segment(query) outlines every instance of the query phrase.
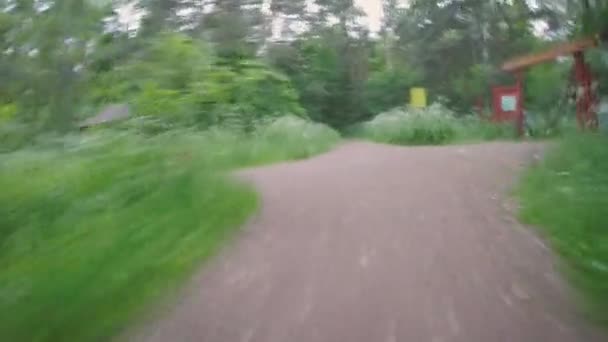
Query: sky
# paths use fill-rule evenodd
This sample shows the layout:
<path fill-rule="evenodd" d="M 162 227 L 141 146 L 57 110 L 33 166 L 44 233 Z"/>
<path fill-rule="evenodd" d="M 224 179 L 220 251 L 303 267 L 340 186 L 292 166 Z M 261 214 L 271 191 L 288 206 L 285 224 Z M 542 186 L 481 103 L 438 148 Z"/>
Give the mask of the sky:
<path fill-rule="evenodd" d="M 371 32 L 378 32 L 380 29 L 383 13 L 382 6 L 382 0 L 355 0 L 355 4 L 365 12 L 366 17 L 361 21 L 369 27 Z M 132 2 L 131 4 L 124 5 L 119 10 L 120 21 L 122 25 L 128 25 L 131 27 L 137 27 L 142 14 L 141 12 L 137 11 Z M 528 0 L 531 5 L 533 6 L 537 4 L 538 0 Z M 542 31 L 542 23 L 539 23 L 537 30 Z M 402 0 L 401 3 L 407 3 L 407 0 Z"/>
<path fill-rule="evenodd" d="M 369 26 L 371 31 L 374 32 L 379 31 L 382 17 L 382 5 L 381 0 L 356 0 L 356 5 L 363 9 L 367 16 L 366 22 Z"/>
<path fill-rule="evenodd" d="M 382 16 L 382 0 L 355 0 L 356 5 L 362 9 L 363 9 L 367 16 L 364 21 L 369 27 L 372 32 L 377 32 L 380 28 Z M 121 24 L 125 25 L 130 24 L 129 26 L 136 26 L 142 14 L 137 12 L 133 3 L 127 3 L 118 10 Z"/>

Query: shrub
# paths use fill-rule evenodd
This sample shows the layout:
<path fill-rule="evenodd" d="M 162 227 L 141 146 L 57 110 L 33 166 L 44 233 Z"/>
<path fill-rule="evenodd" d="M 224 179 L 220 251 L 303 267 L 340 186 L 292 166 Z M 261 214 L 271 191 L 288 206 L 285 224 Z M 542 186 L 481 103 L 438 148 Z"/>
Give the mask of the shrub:
<path fill-rule="evenodd" d="M 9 103 L 5 104 L 0 104 L 0 125 L 13 120 L 18 111 L 18 108 L 16 104 L 12 103 Z"/>
<path fill-rule="evenodd" d="M 387 112 L 379 114 L 373 119 L 360 125 L 355 128 L 355 134 L 375 141 L 388 143 L 401 144 L 442 144 L 451 141 L 457 135 L 457 120 L 449 110 L 438 104 L 434 104 L 429 107 L 424 109 L 410 108 L 396 108 Z"/>
<path fill-rule="evenodd" d="M 406 145 L 427 144 L 434 145 L 462 141 L 474 141 L 512 138 L 516 136 L 515 127 L 511 124 L 497 124 L 483 120 L 475 116 L 468 116 L 459 118 L 449 109 L 437 102 L 428 107 L 423 109 L 407 107 L 403 108 L 396 108 L 387 112 L 377 115 L 374 119 L 356 126 L 351 130 L 354 135 L 380 142 Z"/>
<path fill-rule="evenodd" d="M 264 142 L 267 150 L 271 150 L 273 146 L 284 144 L 288 149 L 288 154 L 295 158 L 304 158 L 325 151 L 338 142 L 340 138 L 339 133 L 326 125 L 314 122 L 294 116 L 285 116 L 264 124 L 260 125 L 255 132 L 256 141 Z"/>
<path fill-rule="evenodd" d="M 169 123 L 180 125 L 197 125 L 204 128 L 216 125 L 240 126 L 244 130 L 251 131 L 256 121 L 266 117 L 277 117 L 288 114 L 306 117 L 306 113 L 300 105 L 297 93 L 286 76 L 272 69 L 264 63 L 246 60 L 226 66 L 219 63 L 214 53 L 205 45 L 180 34 L 163 34 L 158 39 L 151 41 L 141 53 L 142 58 L 117 67 L 112 71 L 98 76 L 92 80 L 91 100 L 96 104 L 120 101 L 132 103 L 137 114 L 141 116 L 156 116 Z"/>
<path fill-rule="evenodd" d="M 170 121 L 178 121 L 188 110 L 187 104 L 185 100 L 177 90 L 160 88 L 158 84 L 150 82 L 145 84 L 139 93 L 134 98 L 132 102 L 136 114 L 140 116 L 155 116 L 167 119 Z"/>

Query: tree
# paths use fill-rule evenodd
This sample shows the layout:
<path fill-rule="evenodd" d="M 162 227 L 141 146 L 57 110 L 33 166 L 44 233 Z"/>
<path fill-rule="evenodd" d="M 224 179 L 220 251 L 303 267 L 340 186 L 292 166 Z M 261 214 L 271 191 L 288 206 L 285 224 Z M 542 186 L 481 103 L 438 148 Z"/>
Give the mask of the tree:
<path fill-rule="evenodd" d="M 217 0 L 211 6 L 212 10 L 209 14 L 205 15 L 201 29 L 202 35 L 214 42 L 219 56 L 234 61 L 243 58 L 247 58 L 255 56 L 268 35 L 268 24 L 267 19 L 262 10 L 263 0 Z"/>
<path fill-rule="evenodd" d="M 141 24 L 140 35 L 143 36 L 150 36 L 169 28 L 175 23 L 175 15 L 176 11 L 181 5 L 179 0 L 141 0 L 140 5 L 147 13 L 142 20 Z"/>
<path fill-rule="evenodd" d="M 296 37 L 295 41 L 272 45 L 269 50 L 268 58 L 290 76 L 300 93 L 302 103 L 313 119 L 340 128 L 345 127 L 370 116 L 365 102 L 366 98 L 365 94 L 369 70 L 368 60 L 372 45 L 370 41 L 368 29 L 360 25 L 359 19 L 363 13 L 354 4 L 353 0 L 316 0 L 317 12 L 313 15 L 307 16 L 307 31 Z"/>
<path fill-rule="evenodd" d="M 272 20 L 276 20 L 279 25 L 278 31 L 280 39 L 293 39 L 298 33 L 295 26 L 300 25 L 305 25 L 308 19 L 307 14 L 307 9 L 306 0 L 270 0 L 270 10 L 272 14 Z"/>
<path fill-rule="evenodd" d="M 516 0 L 509 2 L 495 1 L 491 2 L 478 0 L 456 0 L 440 2 L 425 0 L 416 0 L 397 17 L 395 50 L 399 55 L 399 59 L 407 59 L 415 69 L 424 71 L 425 85 L 434 94 L 446 95 L 453 105 L 463 110 L 468 110 L 473 104 L 471 100 L 483 94 L 473 94 L 463 97 L 463 88 L 455 88 L 454 80 L 465 80 L 474 66 L 479 65 L 478 70 L 487 70 L 501 63 L 509 56 L 531 50 L 535 40 L 531 26 L 532 14 L 525 0 Z M 491 79 L 487 78 L 484 83 L 489 86 Z"/>
<path fill-rule="evenodd" d="M 42 1 L 38 2 L 28 1 L 19 1 L 5 11 L 3 43 L 5 53 L 0 56 L 0 65 L 10 66 L 12 82 L 8 97 L 19 106 L 19 121 L 35 122 L 40 126 L 48 127 L 57 130 L 66 130 L 72 125 L 75 117 L 75 110 L 86 76 L 89 59 L 87 54 L 95 38 L 102 30 L 101 16 L 104 10 L 84 0 L 66 0 L 60 2 Z"/>

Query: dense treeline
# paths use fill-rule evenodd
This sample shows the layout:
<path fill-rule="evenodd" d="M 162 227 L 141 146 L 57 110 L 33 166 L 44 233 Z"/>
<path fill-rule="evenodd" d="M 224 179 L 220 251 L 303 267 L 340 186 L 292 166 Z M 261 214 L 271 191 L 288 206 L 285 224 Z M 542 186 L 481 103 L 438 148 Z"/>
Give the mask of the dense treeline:
<path fill-rule="evenodd" d="M 481 99 L 487 99 L 488 84 L 509 81 L 495 68 L 507 57 L 541 48 L 549 42 L 601 31 L 608 6 L 605 1 L 538 1 L 533 5 L 524 0 L 505 1 L 457 0 L 440 2 L 428 0 L 409 1 L 407 6 L 396 0 L 382 0 L 384 14 L 379 32 L 371 32 L 365 20 L 365 13 L 351 0 L 210 0 L 198 1 L 176 0 L 105 1 L 81 0 L 6 0 L 0 15 L 0 123 L 5 141 L 50 130 L 59 132 L 74 129 L 82 119 L 93 114 L 105 103 L 128 102 L 137 115 L 162 121 L 164 125 L 182 125 L 202 127 L 225 124 L 248 129 L 259 119 L 290 114 L 309 118 L 341 129 L 406 102 L 409 86 L 428 87 L 432 99 L 441 101 L 460 112 L 466 112 Z M 568 66 L 562 63 L 534 69 L 529 75 L 528 108 L 549 111 L 566 86 Z M 605 81 L 606 67 L 597 53 L 590 56 Z M 9 134 L 19 128 L 19 134 Z"/>

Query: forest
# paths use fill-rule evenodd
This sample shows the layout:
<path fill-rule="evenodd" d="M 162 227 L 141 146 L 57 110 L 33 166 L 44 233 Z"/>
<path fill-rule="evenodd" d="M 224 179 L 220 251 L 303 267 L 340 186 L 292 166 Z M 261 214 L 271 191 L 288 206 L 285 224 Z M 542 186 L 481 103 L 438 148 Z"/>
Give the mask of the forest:
<path fill-rule="evenodd" d="M 442 144 L 516 138 L 514 126 L 491 124 L 491 86 L 514 83 L 513 77 L 499 70 L 502 63 L 513 56 L 540 51 L 557 43 L 608 32 L 608 0 L 381 0 L 382 21 L 373 26 L 359 2 L 350 0 L 4 0 L 0 1 L 0 288 L 0 335 L 12 341 L 106 341 L 124 329 L 151 304 L 179 285 L 200 263 L 214 253 L 259 206 L 259 198 L 250 186 L 229 180 L 228 173 L 238 168 L 309 157 L 327 151 L 346 139 L 356 138 L 403 145 Z M 566 59 L 530 68 L 525 79 L 526 135 L 529 139 L 556 139 L 557 149 L 545 163 L 529 171 L 518 191 L 525 206 L 521 219 L 549 229 L 561 255 L 575 267 L 574 277 L 588 296 L 596 319 L 607 323 L 605 307 L 608 303 L 608 236 L 601 213 L 608 197 L 606 134 L 578 135 L 574 123 L 574 105 L 567 100 L 572 62 Z M 587 52 L 587 60 L 596 74 L 598 94 L 608 94 L 608 56 L 605 45 Z M 407 107 L 412 87 L 426 88 L 429 106 L 423 109 Z M 575 199 L 565 197 L 556 183 L 584 193 Z M 558 200 L 564 211 L 557 217 L 546 214 Z M 104 110 L 109 118 L 95 119 Z"/>
<path fill-rule="evenodd" d="M 107 103 L 128 103 L 135 116 L 162 126 L 208 127 L 237 125 L 248 131 L 256 121 L 286 115 L 304 117 L 343 130 L 385 111 L 407 104 L 409 87 L 419 86 L 427 89 L 431 99 L 462 115 L 471 114 L 480 101 L 488 108 L 490 85 L 509 83 L 509 75 L 500 72 L 499 65 L 510 57 L 541 50 L 552 42 L 599 32 L 605 10 L 601 1 L 594 8 L 585 1 L 547 1 L 532 5 L 523 0 L 505 1 L 414 1 L 405 6 L 396 0 L 382 2 L 384 13 L 378 32 L 371 32 L 365 21 L 365 13 L 351 0 L 285 1 L 239 0 L 209 1 L 31 1 L 6 1 L 0 19 L 3 53 L 0 60 L 1 88 L 2 147 L 6 149 L 44 133 L 65 133 L 77 129 L 80 122 L 93 115 Z M 564 98 L 570 68 L 567 62 L 534 67 L 527 75 L 527 109 L 546 119 L 564 106 L 554 100 Z M 593 52 L 588 58 L 599 76 L 602 89 L 606 87 L 606 66 L 599 52 Z"/>

